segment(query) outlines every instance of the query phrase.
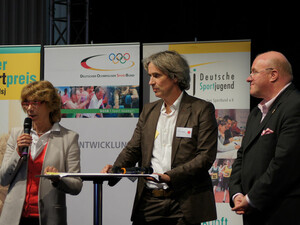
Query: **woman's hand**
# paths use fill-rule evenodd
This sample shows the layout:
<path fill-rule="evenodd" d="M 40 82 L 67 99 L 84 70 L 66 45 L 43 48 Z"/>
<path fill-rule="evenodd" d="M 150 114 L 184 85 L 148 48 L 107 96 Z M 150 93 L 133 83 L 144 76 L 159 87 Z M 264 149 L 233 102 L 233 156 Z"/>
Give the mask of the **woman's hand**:
<path fill-rule="evenodd" d="M 17 148 L 18 154 L 21 156 L 22 155 L 22 151 L 24 147 L 28 147 L 30 146 L 32 142 L 32 138 L 30 134 L 27 134 L 25 133 L 23 134 L 17 138 Z"/>
<path fill-rule="evenodd" d="M 58 171 L 55 167 L 49 166 L 47 167 L 46 167 L 44 171 L 44 175 L 47 175 L 49 173 L 58 173 Z M 60 181 L 60 177 L 57 176 L 57 177 L 50 178 L 50 180 L 54 183 L 58 183 Z"/>

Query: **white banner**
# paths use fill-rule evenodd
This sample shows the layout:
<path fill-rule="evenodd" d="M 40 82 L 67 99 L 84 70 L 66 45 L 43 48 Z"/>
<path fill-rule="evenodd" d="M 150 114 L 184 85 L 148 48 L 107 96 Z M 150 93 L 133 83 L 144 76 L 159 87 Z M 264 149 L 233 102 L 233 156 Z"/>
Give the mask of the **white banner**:
<path fill-rule="evenodd" d="M 223 224 L 230 225 L 242 225 L 242 218 L 231 211 L 229 204 L 228 182 L 231 172 L 231 166 L 236 156 L 237 150 L 241 143 L 250 107 L 250 103 L 249 86 L 246 81 L 250 70 L 250 41 L 241 41 L 223 42 L 218 42 L 189 43 L 167 44 L 152 44 L 144 45 L 143 50 L 143 58 L 157 52 L 167 50 L 174 50 L 183 55 L 187 60 L 190 66 L 191 82 L 191 87 L 188 91 L 189 94 L 213 103 L 216 109 L 215 115 L 217 120 L 222 124 L 219 126 L 218 151 L 217 158 L 210 172 L 213 181 L 215 197 L 216 201 L 218 218 L 216 221 L 205 222 L 201 225 Z M 150 102 L 157 99 L 150 89 Z"/>
<path fill-rule="evenodd" d="M 57 47 L 45 47 L 45 79 L 53 83 L 59 90 L 62 98 L 63 118 L 60 124 L 79 133 L 79 142 L 81 150 L 81 164 L 82 172 L 99 172 L 107 164 L 112 164 L 131 137 L 136 124 L 139 111 L 139 85 L 140 63 L 140 44 L 116 44 L 112 45 L 94 45 Z M 127 179 L 123 179 L 113 188 L 109 187 L 105 182 L 103 186 L 103 224 L 131 224 L 130 218 L 136 185 Z M 85 181 L 82 191 L 78 196 L 67 196 L 68 224 L 93 224 L 93 184 Z"/>

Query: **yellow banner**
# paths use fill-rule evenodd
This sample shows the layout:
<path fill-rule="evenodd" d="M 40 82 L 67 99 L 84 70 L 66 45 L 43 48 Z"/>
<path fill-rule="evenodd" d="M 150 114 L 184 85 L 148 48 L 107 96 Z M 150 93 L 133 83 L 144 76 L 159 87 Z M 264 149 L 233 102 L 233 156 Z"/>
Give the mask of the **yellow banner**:
<path fill-rule="evenodd" d="M 16 100 L 20 99 L 20 93 L 23 87 L 31 82 L 40 80 L 40 47 L 32 46 L 26 47 L 0 47 L 0 100 Z"/>
<path fill-rule="evenodd" d="M 249 41 L 242 41 L 236 42 L 232 41 L 234 42 L 210 42 L 198 43 L 194 43 L 186 44 L 188 43 L 182 44 L 170 44 L 169 46 L 169 50 L 174 50 L 181 54 L 191 54 L 208 53 L 212 53 L 239 52 L 250 52 L 251 48 L 251 42 Z"/>

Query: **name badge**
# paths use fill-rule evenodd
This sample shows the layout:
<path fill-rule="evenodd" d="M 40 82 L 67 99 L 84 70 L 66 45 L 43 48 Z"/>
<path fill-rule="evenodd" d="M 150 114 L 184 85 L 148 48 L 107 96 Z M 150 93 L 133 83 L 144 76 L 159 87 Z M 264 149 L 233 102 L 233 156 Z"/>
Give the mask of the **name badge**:
<path fill-rule="evenodd" d="M 181 127 L 177 127 L 176 130 L 176 137 L 182 137 L 191 138 L 192 136 L 192 128 Z"/>

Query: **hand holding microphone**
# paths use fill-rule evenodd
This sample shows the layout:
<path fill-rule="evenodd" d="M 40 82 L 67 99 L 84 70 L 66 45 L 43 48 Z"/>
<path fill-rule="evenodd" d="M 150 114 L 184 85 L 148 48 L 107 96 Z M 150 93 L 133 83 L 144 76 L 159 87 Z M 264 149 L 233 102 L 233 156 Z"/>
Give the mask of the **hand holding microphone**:
<path fill-rule="evenodd" d="M 32 126 L 32 122 L 31 118 L 27 117 L 29 118 L 25 118 L 24 123 L 24 134 L 23 134 L 17 138 L 17 142 L 18 150 L 19 155 L 25 159 L 26 161 L 28 153 L 28 149 L 32 142 L 32 138 L 30 134 L 30 131 Z"/>

